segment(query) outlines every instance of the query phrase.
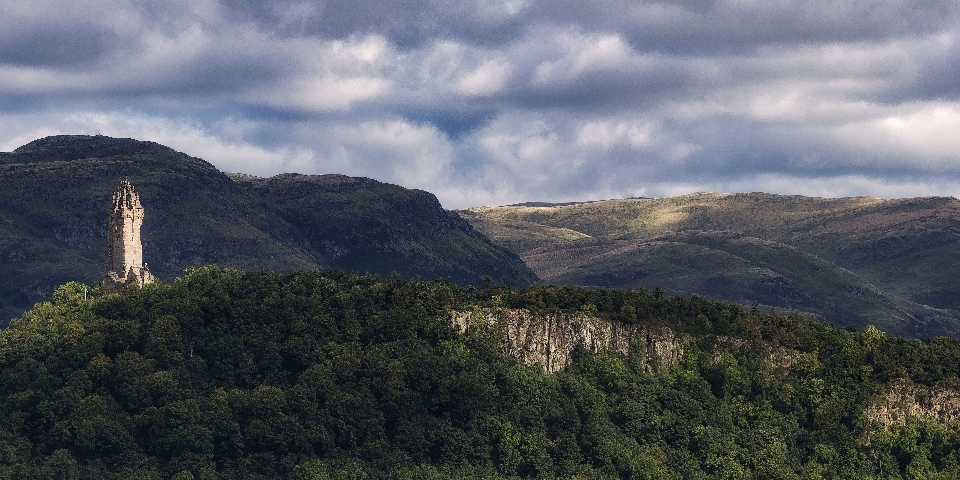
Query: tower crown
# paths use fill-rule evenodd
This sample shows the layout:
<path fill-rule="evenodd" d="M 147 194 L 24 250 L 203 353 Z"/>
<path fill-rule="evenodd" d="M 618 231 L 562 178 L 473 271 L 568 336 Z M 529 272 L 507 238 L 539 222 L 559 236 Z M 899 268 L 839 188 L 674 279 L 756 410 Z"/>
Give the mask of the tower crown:
<path fill-rule="evenodd" d="M 113 205 L 112 207 L 113 213 L 124 210 L 138 210 L 142 212 L 143 209 L 140 203 L 138 195 L 135 192 L 132 185 L 126 177 L 124 179 L 113 196 Z"/>

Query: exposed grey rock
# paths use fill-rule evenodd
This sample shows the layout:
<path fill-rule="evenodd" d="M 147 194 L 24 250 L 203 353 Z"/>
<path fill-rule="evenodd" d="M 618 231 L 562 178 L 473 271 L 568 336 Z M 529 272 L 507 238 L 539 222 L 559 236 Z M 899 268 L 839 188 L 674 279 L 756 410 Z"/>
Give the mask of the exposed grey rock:
<path fill-rule="evenodd" d="M 451 324 L 463 334 L 472 328 L 502 330 L 506 348 L 510 354 L 530 365 L 540 365 L 546 372 L 557 372 L 569 365 L 575 348 L 581 346 L 593 352 L 608 350 L 623 356 L 627 355 L 632 347 L 643 346 L 643 363 L 646 371 L 653 372 L 677 363 L 683 355 L 682 342 L 672 330 L 664 326 L 626 325 L 589 316 L 583 313 L 555 313 L 535 314 L 525 309 L 478 309 L 471 311 L 454 311 L 451 315 Z"/>

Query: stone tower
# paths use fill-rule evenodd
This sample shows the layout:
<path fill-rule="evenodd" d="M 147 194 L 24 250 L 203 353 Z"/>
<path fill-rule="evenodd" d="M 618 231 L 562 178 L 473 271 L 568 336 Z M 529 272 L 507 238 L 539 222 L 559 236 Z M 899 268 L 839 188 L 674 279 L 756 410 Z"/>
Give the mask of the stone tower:
<path fill-rule="evenodd" d="M 122 293 L 129 285 L 136 284 L 140 286 L 153 282 L 154 278 L 142 260 L 141 226 L 144 216 L 144 211 L 138 197 L 129 181 L 125 178 L 114 195 L 109 216 L 108 237 L 108 271 L 104 279 L 104 293 Z"/>

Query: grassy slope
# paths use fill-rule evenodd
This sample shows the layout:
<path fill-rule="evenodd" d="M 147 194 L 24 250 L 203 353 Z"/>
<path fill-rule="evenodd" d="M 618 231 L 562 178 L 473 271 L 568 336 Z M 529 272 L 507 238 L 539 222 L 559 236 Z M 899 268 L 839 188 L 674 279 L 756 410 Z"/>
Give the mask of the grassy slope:
<path fill-rule="evenodd" d="M 865 197 L 830 199 L 762 194 L 719 194 L 702 193 L 669 198 L 613 200 L 552 207 L 511 206 L 470 208 L 461 214 L 496 241 L 518 253 L 545 282 L 627 288 L 662 286 L 672 292 L 695 293 L 736 302 L 758 302 L 776 307 L 812 312 L 840 324 L 865 325 L 871 323 L 905 335 L 960 334 L 960 291 L 952 277 L 960 251 L 960 202 L 946 198 L 887 200 Z M 552 233 L 559 229 L 569 232 L 565 239 Z"/>

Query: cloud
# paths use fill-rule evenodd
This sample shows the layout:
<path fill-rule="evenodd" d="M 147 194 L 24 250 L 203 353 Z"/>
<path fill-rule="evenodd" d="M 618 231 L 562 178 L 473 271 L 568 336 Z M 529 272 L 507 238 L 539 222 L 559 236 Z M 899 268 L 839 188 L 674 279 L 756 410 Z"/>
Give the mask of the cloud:
<path fill-rule="evenodd" d="M 583 146 L 595 145 L 607 151 L 617 146 L 622 145 L 635 149 L 651 143 L 651 127 L 647 124 L 639 124 L 635 122 L 590 121 L 581 127 L 577 135 L 576 144 Z"/>
<path fill-rule="evenodd" d="M 383 75 L 381 61 L 384 56 L 391 54 L 390 48 L 381 37 L 366 37 L 349 41 L 334 41 L 318 45 L 299 46 L 297 54 L 301 71 L 277 82 L 267 91 L 256 90 L 247 92 L 251 103 L 258 103 L 282 109 L 309 111 L 346 111 L 356 102 L 376 98 L 388 93 L 394 82 Z"/>
<path fill-rule="evenodd" d="M 112 20 L 121 15 L 96 18 L 91 12 L 96 10 L 95 6 L 86 1 L 64 2 L 39 0 L 28 4 L 5 2 L 0 6 L 0 64 L 29 68 L 42 67 L 81 68 L 121 47 L 123 41 L 129 38 L 121 27 Z M 74 21 L 66 21 L 67 17 Z"/>
<path fill-rule="evenodd" d="M 429 188 L 447 181 L 448 169 L 454 155 L 453 147 L 436 128 L 428 125 L 418 125 L 397 119 L 329 125 L 319 132 L 318 147 L 322 147 L 315 167 L 328 170 L 315 173 L 326 173 L 332 171 L 354 175 L 372 177 L 414 188 Z"/>
<path fill-rule="evenodd" d="M 251 23 L 264 30 L 283 36 L 313 36 L 326 39 L 341 39 L 372 34 L 383 35 L 402 48 L 416 48 L 439 38 L 485 44 L 499 44 L 519 34 L 523 26 L 522 14 L 528 9 L 528 2 L 521 0 L 480 0 L 472 2 L 457 2 L 438 0 L 426 0 L 414 3 L 401 0 L 338 0 L 316 1 L 288 0 L 226 0 L 221 3 L 228 15 L 235 19 Z"/>
<path fill-rule="evenodd" d="M 960 173 L 960 165 L 956 161 L 960 150 L 960 105 L 938 102 L 917 104 L 907 104 L 890 110 L 888 115 L 846 125 L 827 134 L 850 151 L 851 157 L 868 158 L 871 165 L 905 166 L 917 171 L 950 173 L 955 175 Z"/>
<path fill-rule="evenodd" d="M 948 0 L 934 1 L 922 4 L 904 1 L 877 2 L 861 1 L 837 2 L 822 0 L 795 2 L 788 0 L 774 0 L 762 2 L 747 2 L 732 0 L 636 2 L 628 0 L 618 0 L 593 4 L 579 0 L 538 1 L 531 14 L 536 17 L 567 25 L 579 25 L 589 31 L 620 31 L 637 49 L 668 52 L 706 54 L 728 51 L 747 51 L 762 46 L 870 42 L 928 34 L 950 28 L 956 24 L 960 6 Z"/>
<path fill-rule="evenodd" d="M 464 75 L 457 83 L 457 91 L 462 94 L 470 96 L 487 96 L 498 93 L 502 90 L 511 70 L 509 63 L 501 61 L 491 60 L 484 63 L 474 70 Z"/>
<path fill-rule="evenodd" d="M 267 149 L 239 140 L 228 140 L 251 127 L 241 123 L 228 121 L 221 123 L 218 135 L 208 131 L 202 126 L 185 121 L 159 117 L 152 117 L 129 112 L 59 112 L 52 123 L 50 114 L 44 112 L 30 115 L 0 115 L 0 129 L 10 134 L 9 139 L 0 145 L 1 151 L 11 151 L 35 139 L 53 135 L 69 134 L 104 135 L 121 138 L 135 138 L 146 141 L 153 141 L 214 163 L 223 171 L 240 172 L 263 175 L 272 175 L 280 171 L 294 171 L 311 166 L 312 154 L 309 150 L 287 148 Z"/>
<path fill-rule="evenodd" d="M 362 175 L 436 193 L 446 207 L 539 200 L 554 201 L 680 193 L 696 190 L 855 195 L 955 194 L 960 175 L 960 50 L 960 4 L 947 0 L 873 2 L 690 0 L 584 2 L 572 0 L 403 1 L 397 0 L 146 1 L 40 0 L 0 4 L 0 146 L 10 150 L 41 136 L 56 133 L 97 133 L 153 140 L 210 161 L 222 169 L 265 175 L 288 172 Z"/>

